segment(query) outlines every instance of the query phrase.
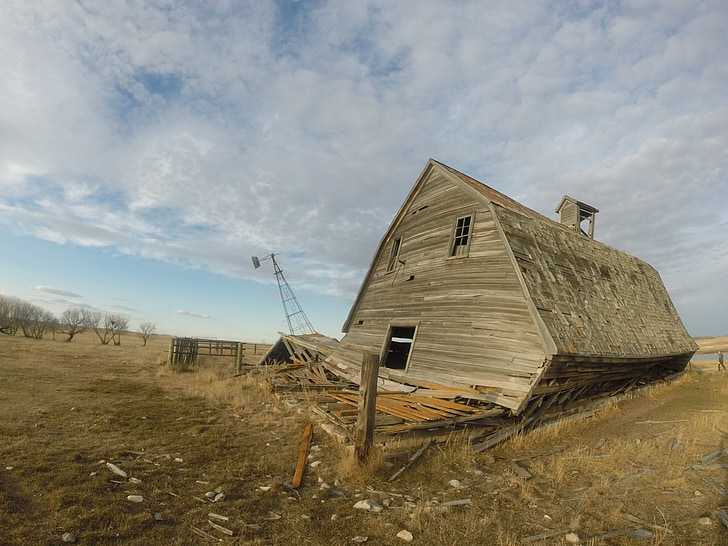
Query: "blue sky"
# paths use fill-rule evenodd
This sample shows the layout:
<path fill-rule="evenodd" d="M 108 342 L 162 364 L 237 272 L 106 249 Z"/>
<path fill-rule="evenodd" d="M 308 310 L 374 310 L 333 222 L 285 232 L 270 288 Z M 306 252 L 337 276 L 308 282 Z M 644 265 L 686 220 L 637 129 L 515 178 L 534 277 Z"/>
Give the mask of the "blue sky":
<path fill-rule="evenodd" d="M 428 157 L 439 159 L 550 215 L 564 192 L 598 206 L 597 238 L 646 259 L 659 270 L 692 334 L 728 333 L 728 210 L 728 71 L 727 8 L 724 2 L 489 2 L 486 10 L 482 2 L 190 2 L 86 3 L 10 1 L 0 7 L 0 227 L 3 231 L 0 291 L 46 303 L 54 312 L 76 303 L 128 313 L 133 324 L 152 319 L 163 332 L 269 340 L 285 325 L 269 270 L 253 272 L 248 256 L 276 251 L 314 324 L 324 333 L 337 334 L 381 235 Z M 78 298 L 59 298 L 58 290 L 79 294 Z"/>

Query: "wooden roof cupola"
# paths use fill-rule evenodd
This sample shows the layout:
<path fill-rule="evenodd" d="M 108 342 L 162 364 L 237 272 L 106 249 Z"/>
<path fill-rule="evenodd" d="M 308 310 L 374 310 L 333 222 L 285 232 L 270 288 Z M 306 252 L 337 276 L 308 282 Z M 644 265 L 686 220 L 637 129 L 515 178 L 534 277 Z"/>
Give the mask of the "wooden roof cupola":
<path fill-rule="evenodd" d="M 594 238 L 595 215 L 600 211 L 592 206 L 577 200 L 565 194 L 555 212 L 560 215 L 560 223 L 573 229 L 579 233 L 592 239 Z M 581 225 L 585 220 L 589 222 L 587 231 L 582 230 Z"/>

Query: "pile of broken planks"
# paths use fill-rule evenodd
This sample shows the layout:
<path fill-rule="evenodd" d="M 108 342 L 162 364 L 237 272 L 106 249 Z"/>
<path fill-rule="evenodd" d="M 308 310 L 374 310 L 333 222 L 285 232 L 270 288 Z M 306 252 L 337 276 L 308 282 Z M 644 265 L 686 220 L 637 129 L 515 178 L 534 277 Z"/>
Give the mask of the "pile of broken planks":
<path fill-rule="evenodd" d="M 475 451 L 483 451 L 527 429 L 563 418 L 581 418 L 593 415 L 598 404 L 660 379 L 658 378 L 610 377 L 606 382 L 585 385 L 576 383 L 567 388 L 562 384 L 547 384 L 517 416 L 506 408 L 483 399 L 482 393 L 472 388 L 423 382 L 408 384 L 379 379 L 375 404 L 374 435 L 376 443 L 385 445 L 395 438 L 419 441 L 444 441 L 455 431 L 466 436 Z M 271 390 L 297 404 L 303 399 L 312 412 L 324 420 L 324 429 L 347 441 L 353 441 L 360 409 L 358 385 L 327 365 L 326 359 L 335 341 L 317 334 L 306 336 L 285 336 L 273 347 L 255 370 L 264 373 Z M 276 361 L 276 357 L 283 357 L 285 362 Z"/>

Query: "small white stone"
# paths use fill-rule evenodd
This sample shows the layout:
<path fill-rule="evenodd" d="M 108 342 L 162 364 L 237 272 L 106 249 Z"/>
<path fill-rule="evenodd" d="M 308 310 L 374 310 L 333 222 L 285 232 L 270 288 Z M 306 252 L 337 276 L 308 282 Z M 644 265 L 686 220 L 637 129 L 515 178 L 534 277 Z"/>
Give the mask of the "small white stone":
<path fill-rule="evenodd" d="M 76 536 L 69 532 L 67 532 L 62 535 L 62 541 L 65 543 L 75 543 L 76 541 Z"/>
<path fill-rule="evenodd" d="M 448 482 L 448 483 L 450 487 L 456 488 L 460 488 L 462 485 L 460 481 L 455 479 L 453 479 Z"/>
<path fill-rule="evenodd" d="M 134 477 L 130 477 L 132 478 L 129 478 L 129 482 L 132 483 L 137 484 L 141 484 L 142 482 L 142 480 L 138 478 Z"/>
<path fill-rule="evenodd" d="M 404 529 L 399 532 L 398 532 L 396 536 L 400 539 L 406 542 L 411 542 L 413 539 L 413 534 L 409 531 Z"/>
<path fill-rule="evenodd" d="M 14 467 L 12 466 L 6 466 L 5 469 L 6 470 L 10 471 L 14 469 Z"/>
<path fill-rule="evenodd" d="M 364 510 L 377 513 L 382 511 L 383 507 L 373 500 L 369 499 L 359 501 L 353 505 L 354 509 Z"/>
<path fill-rule="evenodd" d="M 564 537 L 566 541 L 567 542 L 571 544 L 577 544 L 581 541 L 580 540 L 579 536 L 575 533 L 571 532 L 567 534 Z"/>
<path fill-rule="evenodd" d="M 311 468 L 316 468 L 320 465 L 322 461 L 318 460 L 311 462 L 310 465 Z"/>
<path fill-rule="evenodd" d="M 183 462 L 183 459 L 178 457 L 176 457 L 175 456 L 174 461 L 179 463 Z"/>
<path fill-rule="evenodd" d="M 112 463 L 106 463 L 107 468 L 113 473 L 121 477 L 125 478 L 129 477 L 128 476 L 127 472 L 126 472 L 117 466 Z"/>
<path fill-rule="evenodd" d="M 97 473 L 98 472 L 94 471 L 90 473 L 89 476 L 89 477 L 93 477 L 97 475 Z"/>
<path fill-rule="evenodd" d="M 332 514 L 330 520 L 332 521 L 336 521 L 338 519 L 338 515 L 336 514 Z"/>
<path fill-rule="evenodd" d="M 211 500 L 213 500 L 215 497 L 217 493 L 213 491 L 209 491 L 205 493 L 205 497 Z"/>
<path fill-rule="evenodd" d="M 364 536 L 356 536 L 352 538 L 351 541 L 355 543 L 364 543 L 368 541 L 368 537 Z"/>
<path fill-rule="evenodd" d="M 225 494 L 221 492 L 219 493 L 217 493 L 213 499 L 213 502 L 218 502 L 224 500 L 225 496 Z"/>
<path fill-rule="evenodd" d="M 260 485 L 259 490 L 263 492 L 267 492 L 271 490 L 271 486 L 261 486 Z"/>
<path fill-rule="evenodd" d="M 694 496 L 699 497 L 697 496 L 702 496 L 702 492 L 698 490 L 697 489 L 694 493 Z"/>
<path fill-rule="evenodd" d="M 711 518 L 709 517 L 703 516 L 698 519 L 698 523 L 703 526 L 711 526 L 713 522 Z"/>
<path fill-rule="evenodd" d="M 543 516 L 545 520 L 550 521 L 552 520 L 551 516 L 547 515 L 549 514 L 544 514 L 544 516 Z"/>
<path fill-rule="evenodd" d="M 126 497 L 128 501 L 136 503 L 140 503 L 144 501 L 143 496 L 139 495 L 130 495 Z"/>

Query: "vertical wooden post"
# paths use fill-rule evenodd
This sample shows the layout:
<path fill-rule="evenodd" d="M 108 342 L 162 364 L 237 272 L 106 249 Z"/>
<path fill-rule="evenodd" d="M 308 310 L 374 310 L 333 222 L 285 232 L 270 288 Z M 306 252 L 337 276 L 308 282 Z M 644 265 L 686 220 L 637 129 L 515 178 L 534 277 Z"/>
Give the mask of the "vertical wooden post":
<path fill-rule="evenodd" d="M 359 392 L 358 417 L 355 435 L 355 451 L 358 463 L 364 465 L 367 461 L 370 449 L 373 442 L 376 414 L 377 381 L 378 377 L 379 361 L 378 355 L 366 351 L 363 356 L 361 368 L 361 376 Z"/>
<path fill-rule="evenodd" d="M 173 363 L 174 349 L 175 338 L 173 336 L 170 341 L 168 356 L 168 365 L 172 365 Z"/>
<path fill-rule="evenodd" d="M 236 373 L 240 373 L 242 368 L 243 352 L 243 343 L 239 342 L 238 342 L 236 350 Z"/>

